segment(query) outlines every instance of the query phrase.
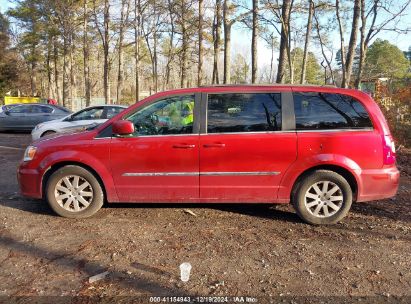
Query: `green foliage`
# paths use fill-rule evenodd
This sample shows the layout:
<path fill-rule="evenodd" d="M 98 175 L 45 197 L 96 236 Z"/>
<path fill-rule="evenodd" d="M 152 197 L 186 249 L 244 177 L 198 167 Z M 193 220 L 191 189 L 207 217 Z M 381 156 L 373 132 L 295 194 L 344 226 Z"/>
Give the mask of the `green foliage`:
<path fill-rule="evenodd" d="M 308 52 L 307 60 L 306 73 L 306 84 L 323 84 L 323 75 L 321 67 L 317 61 L 316 57 L 312 52 Z M 294 83 L 298 83 L 300 79 L 302 68 L 303 57 L 304 53 L 302 48 L 296 48 L 291 51 L 291 53 L 294 69 Z M 286 82 L 290 82 L 289 66 L 287 61 L 286 70 Z"/>
<path fill-rule="evenodd" d="M 5 93 L 11 90 L 14 82 L 18 80 L 16 54 L 9 49 L 9 23 L 6 17 L 0 13 L 0 68 L 0 96 L 3 97 Z"/>
<path fill-rule="evenodd" d="M 391 44 L 386 40 L 377 39 L 369 48 L 367 53 L 366 62 L 365 72 L 366 78 L 372 79 L 373 78 L 379 78 L 383 77 L 392 78 L 404 78 L 407 74 L 410 67 L 410 63 L 404 55 L 404 53 L 396 46 Z"/>
<path fill-rule="evenodd" d="M 242 84 L 247 83 L 247 78 L 249 73 L 250 67 L 245 58 L 240 54 L 236 54 L 232 66 L 231 77 L 231 81 L 235 84 Z"/>

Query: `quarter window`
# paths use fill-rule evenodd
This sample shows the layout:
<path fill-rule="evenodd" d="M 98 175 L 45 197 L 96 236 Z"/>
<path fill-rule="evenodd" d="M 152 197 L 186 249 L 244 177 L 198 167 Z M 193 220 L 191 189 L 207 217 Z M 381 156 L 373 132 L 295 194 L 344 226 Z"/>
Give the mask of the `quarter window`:
<path fill-rule="evenodd" d="M 208 94 L 207 133 L 237 132 L 253 132 L 276 131 L 281 130 L 281 93 L 254 93 L 252 94 Z"/>
<path fill-rule="evenodd" d="M 135 128 L 134 136 L 141 135 L 157 135 L 180 134 L 191 134 L 193 130 L 195 95 L 185 95 L 183 96 L 175 96 L 160 100 L 157 101 L 139 110 L 126 119 L 134 123 Z"/>
<path fill-rule="evenodd" d="M 307 130 L 318 129 L 322 130 L 327 129 L 355 129 L 372 128 L 372 124 L 368 113 L 360 102 L 349 96 L 338 94 L 310 92 L 308 93 L 294 93 L 294 101 L 296 121 L 296 130 Z"/>

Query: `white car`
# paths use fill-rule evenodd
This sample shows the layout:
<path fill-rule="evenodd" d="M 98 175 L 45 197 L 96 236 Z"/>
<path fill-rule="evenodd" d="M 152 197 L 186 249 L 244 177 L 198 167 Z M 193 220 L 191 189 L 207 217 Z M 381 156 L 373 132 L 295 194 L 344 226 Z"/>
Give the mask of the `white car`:
<path fill-rule="evenodd" d="M 93 125 L 100 124 L 104 122 L 124 110 L 127 106 L 115 105 L 103 105 L 99 106 L 91 106 L 62 118 L 38 124 L 32 131 L 31 135 L 33 140 L 39 139 L 41 137 L 55 133 L 62 133 L 75 131 L 79 130 L 83 130 Z"/>

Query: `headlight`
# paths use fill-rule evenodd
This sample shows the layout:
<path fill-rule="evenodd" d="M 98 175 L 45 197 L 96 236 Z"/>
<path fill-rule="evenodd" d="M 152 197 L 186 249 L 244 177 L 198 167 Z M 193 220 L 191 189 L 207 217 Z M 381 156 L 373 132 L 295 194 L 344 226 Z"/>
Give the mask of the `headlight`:
<path fill-rule="evenodd" d="M 37 149 L 37 147 L 33 146 L 28 146 L 25 151 L 23 161 L 28 162 L 26 161 L 31 161 L 34 157 L 36 153 Z"/>

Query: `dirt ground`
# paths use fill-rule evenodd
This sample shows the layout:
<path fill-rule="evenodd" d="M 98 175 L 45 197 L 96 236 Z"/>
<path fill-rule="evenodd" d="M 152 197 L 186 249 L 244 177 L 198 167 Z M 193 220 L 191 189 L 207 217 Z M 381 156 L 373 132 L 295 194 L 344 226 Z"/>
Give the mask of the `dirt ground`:
<path fill-rule="evenodd" d="M 79 220 L 66 219 L 55 215 L 44 201 L 20 197 L 16 176 L 16 168 L 30 139 L 30 135 L 0 133 L 0 302 L 6 303 L 24 301 L 28 295 L 31 301 L 48 303 L 64 301 L 68 303 L 115 302 L 217 302 L 298 303 L 394 302 L 411 303 L 411 150 L 401 149 L 398 164 L 401 171 L 401 185 L 396 198 L 374 202 L 355 204 L 347 218 L 337 225 L 318 227 L 305 224 L 299 219 L 290 206 L 244 205 L 140 205 L 122 204 L 106 206 L 92 218 Z M 184 262 L 192 263 L 190 282 L 180 282 L 179 265 Z M 110 272 L 104 279 L 89 284 L 89 277 L 106 271 Z M 189 208 L 196 216 L 184 211 Z"/>

